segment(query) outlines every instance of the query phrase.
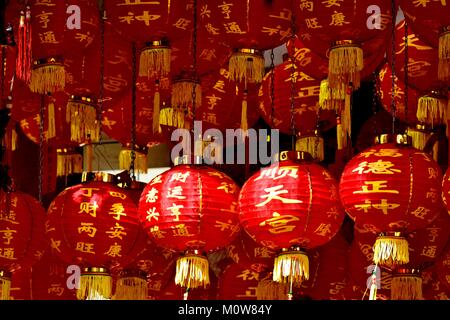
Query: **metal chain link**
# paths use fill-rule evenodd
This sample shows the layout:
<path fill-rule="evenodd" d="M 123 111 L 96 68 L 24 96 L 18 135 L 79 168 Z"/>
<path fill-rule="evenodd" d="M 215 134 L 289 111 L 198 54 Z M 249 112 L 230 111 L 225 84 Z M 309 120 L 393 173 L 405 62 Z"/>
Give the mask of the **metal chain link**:
<path fill-rule="evenodd" d="M 408 25 L 405 18 L 404 23 L 406 24 L 404 25 L 405 29 L 405 37 L 404 42 L 405 46 L 404 57 L 404 82 L 405 88 L 404 92 L 405 114 L 405 120 L 408 121 L 408 109 L 409 99 L 408 95 L 409 79 L 408 62 L 409 64 L 409 54 Z"/>
<path fill-rule="evenodd" d="M 276 127 L 275 126 L 275 121 L 274 123 L 275 117 L 275 68 L 274 61 L 275 57 L 274 53 L 274 49 L 271 49 L 270 57 L 271 61 L 270 67 L 271 71 L 271 85 L 270 89 L 271 105 L 271 116 L 272 128 Z"/>
<path fill-rule="evenodd" d="M 193 0 L 194 5 L 193 12 L 193 38 L 192 45 L 193 65 L 193 69 L 195 80 L 194 78 L 194 83 L 192 91 L 192 130 L 194 133 L 194 128 L 196 116 L 196 103 L 197 95 L 196 91 L 197 83 L 197 26 L 197 0 Z M 194 139 L 195 141 L 195 136 Z"/>
<path fill-rule="evenodd" d="M 373 72 L 372 77 L 373 77 L 372 82 L 373 82 L 372 95 L 372 113 L 374 117 L 374 128 L 375 136 L 379 135 L 378 134 L 378 130 L 376 118 L 375 116 L 377 115 L 378 111 L 377 105 L 378 101 L 377 102 L 378 96 L 379 85 L 378 78 L 378 74 L 375 72 Z"/>
<path fill-rule="evenodd" d="M 396 0 L 392 0 L 391 5 L 392 3 L 391 10 L 392 15 L 391 32 L 391 55 L 392 61 L 391 65 L 392 81 L 391 103 L 392 125 L 392 134 L 395 134 L 396 111 L 396 100 L 395 102 L 396 94 L 396 63 L 395 59 L 396 45 L 396 14 L 395 16 L 396 8 Z"/>
<path fill-rule="evenodd" d="M 100 8 L 99 12 L 100 18 L 100 74 L 100 81 L 98 101 L 98 111 L 97 118 L 99 129 L 99 136 L 98 145 L 101 146 L 102 144 L 102 121 L 103 113 L 104 91 L 104 80 L 105 74 L 104 76 L 105 62 L 105 26 L 106 14 L 104 6 L 104 1 L 100 1 Z M 100 171 L 100 161 L 98 161 L 98 171 Z"/>
<path fill-rule="evenodd" d="M 132 116 L 131 139 L 131 159 L 130 170 L 131 176 L 134 181 L 136 180 L 135 169 L 136 151 L 135 153 L 136 143 L 136 102 L 137 72 L 136 49 L 136 45 L 133 41 L 132 48 Z"/>
<path fill-rule="evenodd" d="M 295 95 L 296 91 L 295 70 L 295 58 L 293 53 L 289 58 L 291 65 L 290 75 L 291 79 L 290 106 L 290 112 L 291 140 L 292 150 L 295 150 L 296 140 L 296 134 L 295 117 L 294 113 L 295 109 Z M 291 36 L 292 46 L 294 46 L 296 34 L 296 26 L 295 15 L 296 14 L 292 13 L 291 20 L 291 26 L 292 34 Z M 288 53 L 289 55 L 289 50 Z"/>
<path fill-rule="evenodd" d="M 38 199 L 41 204 L 43 203 L 43 175 L 44 155 L 44 149 L 43 151 L 44 143 L 44 120 L 45 114 L 44 110 L 45 106 L 45 95 L 41 93 L 40 106 L 40 110 L 39 133 L 39 162 L 38 185 Z"/>

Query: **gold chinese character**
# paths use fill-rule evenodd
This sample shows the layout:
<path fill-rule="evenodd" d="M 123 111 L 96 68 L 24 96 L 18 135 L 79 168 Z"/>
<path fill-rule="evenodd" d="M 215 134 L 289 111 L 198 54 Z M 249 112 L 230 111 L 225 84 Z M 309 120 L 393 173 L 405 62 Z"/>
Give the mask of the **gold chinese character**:
<path fill-rule="evenodd" d="M 55 249 L 57 252 L 61 252 L 60 248 L 61 242 L 61 240 L 55 240 L 52 238 L 50 238 L 50 246 L 53 252 Z"/>
<path fill-rule="evenodd" d="M 262 202 L 254 206 L 259 207 L 265 206 L 265 205 L 273 200 L 277 200 L 282 202 L 284 204 L 302 203 L 302 201 L 297 199 L 292 199 L 284 198 L 279 195 L 283 194 L 287 194 L 288 192 L 287 190 L 283 189 L 284 185 L 280 185 L 276 186 L 264 189 L 264 191 L 269 194 L 267 194 L 259 196 L 263 199 L 267 199 Z"/>
<path fill-rule="evenodd" d="M 108 213 L 110 215 L 114 215 L 113 219 L 114 218 L 116 220 L 120 220 L 121 218 L 121 216 L 127 216 L 127 213 L 126 215 L 125 210 L 122 203 L 114 203 L 111 207 Z"/>
<path fill-rule="evenodd" d="M 225 86 L 225 82 L 222 80 L 218 80 L 215 84 L 213 88 L 213 89 L 222 93 L 223 93 L 227 92 L 224 90 Z"/>
<path fill-rule="evenodd" d="M 317 19 L 317 18 L 306 18 L 305 21 L 307 28 L 312 29 L 316 29 L 324 27 L 318 23 L 320 22 Z"/>
<path fill-rule="evenodd" d="M 78 251 L 85 253 L 95 254 L 94 249 L 94 244 L 92 243 L 77 242 L 75 250 Z"/>
<path fill-rule="evenodd" d="M 53 14 L 52 12 L 47 12 L 43 11 L 39 14 L 35 15 L 36 18 L 38 18 L 38 23 L 42 24 L 41 25 L 41 28 L 46 29 L 48 28 L 48 24 L 50 21 L 50 16 L 54 15 Z"/>
<path fill-rule="evenodd" d="M 300 5 L 300 9 L 303 11 L 305 9 L 311 12 L 313 12 L 314 8 L 314 2 L 312 1 L 305 0 L 301 0 Z"/>
<path fill-rule="evenodd" d="M 395 190 L 382 190 L 382 188 L 387 188 L 387 180 L 382 180 L 384 181 L 366 181 L 364 182 L 365 186 L 362 186 L 362 190 L 354 191 L 353 194 L 358 194 L 377 193 L 386 193 L 399 194 L 399 191 Z M 371 189 L 369 189 L 369 186 L 371 186 Z"/>
<path fill-rule="evenodd" d="M 190 174 L 189 172 L 183 173 L 177 172 L 179 173 L 176 173 L 172 174 L 170 181 L 171 182 L 172 182 L 176 181 L 185 183 L 187 178 L 188 178 Z"/>
<path fill-rule="evenodd" d="M 360 156 L 366 158 L 372 155 L 382 157 L 393 157 L 395 158 L 404 156 L 398 151 L 400 150 L 397 149 L 382 149 L 378 150 L 378 151 L 374 149 L 370 149 L 370 150 L 361 153 Z"/>
<path fill-rule="evenodd" d="M 186 198 L 187 197 L 182 195 L 183 189 L 181 186 L 174 186 L 176 187 L 168 188 L 167 197 L 168 198 L 173 198 L 181 200 L 186 199 Z"/>
<path fill-rule="evenodd" d="M 345 15 L 341 12 L 334 11 L 334 12 L 332 15 L 332 20 L 329 25 L 334 26 L 342 26 L 345 24 L 350 24 L 350 22 L 345 21 Z"/>
<path fill-rule="evenodd" d="M 82 196 L 84 196 L 90 198 L 92 197 L 93 193 L 93 191 L 97 191 L 101 189 L 98 188 L 80 188 L 79 190 L 83 192 L 79 195 Z"/>
<path fill-rule="evenodd" d="M 234 194 L 238 192 L 238 186 L 233 183 L 222 182 L 220 186 L 216 188 L 219 190 L 224 190 L 225 193 L 230 194 Z"/>
<path fill-rule="evenodd" d="M 321 2 L 323 3 L 321 4 L 324 4 L 326 8 L 331 8 L 329 7 L 335 6 L 339 7 L 342 5 L 339 3 L 345 1 L 343 0 L 326 0 Z"/>
<path fill-rule="evenodd" d="M 436 189 L 432 188 L 430 188 L 430 189 L 426 194 L 426 199 L 431 199 L 433 204 L 434 203 L 436 202 L 438 198 L 438 194 Z"/>
<path fill-rule="evenodd" d="M 231 7 L 235 4 L 230 3 L 226 3 L 224 0 L 222 5 L 218 5 L 217 7 L 221 9 L 225 19 L 230 19 L 231 9 Z"/>
<path fill-rule="evenodd" d="M 179 29 L 186 30 L 189 25 L 191 21 L 184 18 L 180 18 L 172 25 Z"/>
<path fill-rule="evenodd" d="M 430 167 L 428 168 L 428 172 L 429 176 L 428 179 L 437 179 L 438 177 L 438 171 L 434 168 Z"/>
<path fill-rule="evenodd" d="M 439 230 L 441 229 L 437 228 L 427 228 L 426 230 L 430 231 L 429 232 L 428 237 L 429 235 L 430 239 L 429 242 L 435 242 L 437 237 L 439 236 Z"/>
<path fill-rule="evenodd" d="M 209 34 L 213 35 L 217 35 L 221 34 L 219 32 L 219 28 L 214 27 L 211 23 L 207 23 L 205 26 L 206 29 Z"/>
<path fill-rule="evenodd" d="M 411 212 L 411 214 L 415 216 L 420 219 L 424 219 L 426 215 L 428 215 L 431 210 L 421 206 L 418 207 L 418 208 Z"/>
<path fill-rule="evenodd" d="M 160 213 L 156 212 L 156 208 L 154 207 L 150 208 L 152 209 L 147 210 L 146 214 L 147 212 L 146 220 L 150 222 L 153 219 L 157 221 L 159 220 Z"/>
<path fill-rule="evenodd" d="M 252 270 L 246 269 L 244 270 L 243 270 L 241 274 L 237 275 L 236 278 L 242 278 L 243 281 L 250 281 L 254 280 L 259 281 L 259 273 L 256 272 Z"/>
<path fill-rule="evenodd" d="M 96 211 L 98 208 L 99 207 L 96 201 L 95 200 L 92 204 L 89 202 L 84 202 L 80 203 L 80 211 L 77 213 L 86 213 L 92 216 L 92 217 L 96 217 Z"/>
<path fill-rule="evenodd" d="M 95 228 L 93 223 L 84 223 L 82 222 L 80 227 L 78 227 L 78 233 L 80 234 L 84 232 L 85 234 L 86 232 L 88 236 L 92 238 L 94 238 L 97 231 L 97 228 Z"/>
<path fill-rule="evenodd" d="M 110 230 L 112 231 L 106 231 L 107 234 L 111 234 L 108 237 L 112 239 L 115 238 L 119 238 L 117 239 L 123 240 L 123 236 L 127 235 L 127 233 L 122 230 L 126 229 L 118 223 L 116 222 L 114 227 L 111 227 Z"/>
<path fill-rule="evenodd" d="M 221 208 L 220 211 L 225 212 L 231 213 L 235 213 L 237 212 L 237 208 L 238 206 L 237 202 L 233 202 L 229 205 L 231 206 L 227 209 L 225 209 Z"/>
<path fill-rule="evenodd" d="M 158 226 L 155 226 L 150 228 L 150 231 L 155 238 L 160 239 L 165 238 L 164 234 L 167 232 L 165 232 L 160 230 Z"/>
<path fill-rule="evenodd" d="M 81 33 L 77 33 L 75 37 L 75 40 L 77 40 L 81 43 L 84 43 L 85 41 L 85 47 L 87 47 L 94 41 L 94 37 L 89 33 L 91 32 L 87 32 L 86 34 Z"/>
<path fill-rule="evenodd" d="M 114 258 L 117 257 L 121 257 L 121 254 L 122 246 L 117 244 L 118 243 L 114 243 L 114 245 L 111 245 L 107 252 L 104 253 L 104 254 Z"/>
<path fill-rule="evenodd" d="M 405 37 L 403 37 L 403 41 L 400 42 L 400 45 L 401 49 L 395 53 L 397 54 L 401 54 L 405 51 L 406 45 L 409 48 L 413 47 L 419 51 L 431 50 L 434 48 L 427 46 L 421 45 L 415 42 L 417 42 L 421 40 L 414 34 L 409 34 L 407 38 L 407 44 L 405 44 Z"/>
<path fill-rule="evenodd" d="M 14 234 L 17 233 L 17 230 L 11 229 L 8 227 L 4 230 L 0 230 L 0 234 L 2 234 L 3 242 L 5 245 L 9 245 L 14 238 Z"/>
<path fill-rule="evenodd" d="M 208 108 L 209 110 L 213 110 L 217 104 L 218 102 L 222 100 L 222 98 L 220 97 L 215 96 L 215 94 L 213 94 L 209 96 L 204 97 L 208 100 L 207 105 L 208 103 Z"/>
<path fill-rule="evenodd" d="M 284 7 L 278 16 L 274 15 L 270 15 L 268 16 L 272 18 L 279 19 L 289 21 L 291 21 L 292 17 L 292 11 L 288 9 L 285 8 Z"/>
<path fill-rule="evenodd" d="M 371 200 L 365 200 L 364 204 L 359 204 L 354 206 L 357 210 L 361 211 L 363 209 L 364 213 L 368 213 L 370 208 L 375 208 L 373 209 L 381 210 L 384 214 L 388 214 L 388 210 L 397 209 L 401 205 L 394 203 L 388 203 L 387 199 L 382 199 L 380 203 L 376 204 L 375 202 L 373 205 Z"/>
<path fill-rule="evenodd" d="M 216 220 L 214 227 L 218 228 L 222 232 L 226 231 L 227 230 L 231 230 L 231 235 L 235 234 L 235 233 L 239 232 L 240 228 L 239 224 L 237 224 L 233 225 L 231 220 L 228 220 L 227 224 L 226 222 L 218 221 Z"/>
<path fill-rule="evenodd" d="M 401 170 L 397 169 L 393 169 L 394 165 L 392 162 L 388 161 L 379 160 L 375 162 L 369 162 L 365 161 L 360 163 L 357 168 L 351 171 L 354 172 L 358 172 L 358 174 L 368 173 L 379 174 L 390 174 L 401 173 Z"/>
<path fill-rule="evenodd" d="M 242 31 L 239 25 L 235 22 L 231 22 L 229 23 L 225 23 L 224 26 L 226 30 L 226 33 L 237 34 L 246 34 L 246 31 Z"/>
<path fill-rule="evenodd" d="M 435 258 L 436 256 L 437 250 L 437 246 L 424 246 L 422 250 L 421 255 L 424 256 L 431 258 Z"/>
<path fill-rule="evenodd" d="M 268 225 L 273 228 L 269 229 L 269 233 L 277 234 L 281 233 L 290 232 L 294 230 L 296 226 L 294 225 L 288 225 L 290 222 L 299 221 L 299 218 L 291 215 L 287 215 L 281 216 L 278 212 L 274 212 L 272 218 L 267 219 L 259 224 L 259 226 L 263 227 L 267 225 Z"/>
<path fill-rule="evenodd" d="M 0 257 L 9 260 L 16 260 L 18 259 L 14 256 L 15 254 L 15 249 L 13 248 L 0 248 Z"/>
<path fill-rule="evenodd" d="M 190 234 L 186 225 L 184 224 L 179 224 L 173 227 L 172 226 L 173 236 L 180 236 L 184 237 L 193 236 L 193 234 Z"/>
<path fill-rule="evenodd" d="M 56 37 L 53 31 L 47 31 L 49 32 L 39 33 L 39 36 L 41 44 L 57 44 L 60 42 L 58 41 L 57 41 Z"/>
<path fill-rule="evenodd" d="M 109 193 L 110 196 L 119 198 L 123 200 L 127 198 L 127 195 L 123 193 L 111 191 Z"/>
<path fill-rule="evenodd" d="M 321 236 L 328 236 L 326 235 L 331 234 L 331 224 L 327 224 L 321 223 L 318 228 L 313 232 Z"/>
<path fill-rule="evenodd" d="M 275 253 L 274 251 L 270 250 L 270 248 L 266 247 L 258 247 L 254 248 L 254 257 L 268 258 L 272 257 Z"/>
<path fill-rule="evenodd" d="M 182 205 L 178 205 L 174 204 L 170 207 L 169 207 L 165 209 L 171 211 L 171 215 L 176 217 L 175 218 L 174 221 L 179 221 L 179 217 L 181 214 L 180 209 L 184 208 L 184 206 Z"/>

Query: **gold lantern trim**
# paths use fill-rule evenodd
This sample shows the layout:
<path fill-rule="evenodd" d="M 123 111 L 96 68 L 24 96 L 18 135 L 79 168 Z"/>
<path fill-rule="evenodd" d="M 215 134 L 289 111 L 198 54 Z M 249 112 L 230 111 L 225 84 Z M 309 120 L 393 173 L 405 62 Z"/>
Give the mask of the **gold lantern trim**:
<path fill-rule="evenodd" d="M 148 290 L 147 277 L 146 273 L 140 270 L 133 270 L 123 270 L 120 275 L 119 279 L 117 280 L 115 293 L 113 299 L 114 300 L 146 300 L 148 294 Z"/>
<path fill-rule="evenodd" d="M 422 279 L 420 271 L 416 269 L 401 268 L 394 271 L 392 276 L 391 291 L 391 300 L 423 300 L 422 287 Z"/>
<path fill-rule="evenodd" d="M 381 233 L 377 238 L 374 245 L 373 250 L 374 251 L 373 260 L 375 264 L 383 266 L 390 267 L 397 265 L 401 265 L 409 263 L 409 257 L 408 242 L 404 236 L 399 232 L 387 232 L 385 233 Z"/>
<path fill-rule="evenodd" d="M 282 249 L 282 252 L 276 257 L 274 261 L 273 276 L 273 281 L 284 284 L 289 284 L 291 283 L 299 287 L 303 281 L 309 279 L 309 259 L 307 255 L 304 250 L 297 246 L 294 246 L 288 249 Z"/>
<path fill-rule="evenodd" d="M 136 172 L 145 174 L 148 170 L 147 158 L 148 148 L 146 147 L 142 147 L 135 145 L 134 149 L 135 155 L 135 159 L 134 168 Z M 132 144 L 127 143 L 125 147 L 120 151 L 119 158 L 119 168 L 122 170 L 130 170 L 131 166 L 132 158 L 131 160 L 132 154 Z"/>
<path fill-rule="evenodd" d="M 111 299 L 112 293 L 112 278 L 108 269 L 100 267 L 92 267 L 88 268 L 83 268 L 83 270 L 80 279 L 80 289 L 77 289 L 77 300 L 107 300 Z"/>
<path fill-rule="evenodd" d="M 41 59 L 33 61 L 31 76 L 29 85 L 30 91 L 41 94 L 45 94 L 63 91 L 65 87 L 65 69 L 62 57 L 48 57 L 50 58 Z"/>
<path fill-rule="evenodd" d="M 71 130 L 71 141 L 77 142 L 78 144 L 98 142 L 100 137 L 100 126 L 97 117 L 96 101 L 92 98 L 87 96 L 81 96 L 71 95 L 66 107 L 66 122 L 70 124 Z"/>
<path fill-rule="evenodd" d="M 232 55 L 229 60 L 229 67 L 230 79 L 234 81 L 240 82 L 245 81 L 245 83 L 261 83 L 263 79 L 265 72 L 265 61 L 263 53 L 259 50 L 246 48 L 236 49 Z"/>
<path fill-rule="evenodd" d="M 83 172 L 83 156 L 75 151 L 73 148 L 61 148 L 57 150 L 57 176 L 60 177 L 67 176 L 71 174 L 79 174 Z"/>
<path fill-rule="evenodd" d="M 11 275 L 10 273 L 6 271 L 0 270 L 0 300 L 9 300 L 10 296 L 11 282 Z"/>
<path fill-rule="evenodd" d="M 443 27 L 439 36 L 439 54 L 438 75 L 438 79 L 444 82 L 450 82 L 450 24 L 449 26 Z"/>
<path fill-rule="evenodd" d="M 139 76 L 145 76 L 149 78 L 154 77 L 163 77 L 167 76 L 170 72 L 171 60 L 171 48 L 168 39 L 162 39 L 160 40 L 156 40 L 146 43 L 146 46 L 141 50 L 140 55 L 140 59 Z"/>
<path fill-rule="evenodd" d="M 352 84 L 353 88 L 357 90 L 360 86 L 360 73 L 364 67 L 364 55 L 361 46 L 352 40 L 342 40 L 334 42 L 331 48 L 329 56 L 329 72 L 328 76 L 330 88 L 336 89 L 342 87 L 342 85 L 347 85 Z"/>
<path fill-rule="evenodd" d="M 199 250 L 190 250 L 185 252 L 185 254 L 177 259 L 176 266 L 176 270 L 175 283 L 180 286 L 187 289 L 187 290 L 201 287 L 205 288 L 210 285 L 209 270 L 209 264 L 208 260 L 205 256 L 201 254 Z"/>

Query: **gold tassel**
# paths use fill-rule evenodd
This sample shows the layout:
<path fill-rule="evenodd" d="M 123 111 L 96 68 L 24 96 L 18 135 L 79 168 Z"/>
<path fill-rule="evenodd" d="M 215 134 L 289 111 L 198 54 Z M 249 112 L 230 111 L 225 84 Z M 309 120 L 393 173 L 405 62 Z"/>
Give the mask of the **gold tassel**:
<path fill-rule="evenodd" d="M 16 151 L 17 147 L 17 131 L 14 129 L 12 129 L 11 132 L 11 149 L 9 150 L 13 151 Z"/>
<path fill-rule="evenodd" d="M 64 65 L 54 61 L 52 62 L 39 65 L 35 65 L 31 73 L 31 77 L 29 86 L 31 91 L 37 93 L 41 94 L 45 94 L 63 91 L 65 87 L 65 72 Z"/>
<path fill-rule="evenodd" d="M 338 150 L 342 150 L 344 147 L 344 135 L 342 126 L 340 117 L 337 117 L 336 137 L 337 139 L 337 148 Z"/>
<path fill-rule="evenodd" d="M 287 251 L 280 254 L 275 258 L 274 262 L 273 277 L 273 281 L 283 283 L 289 283 L 291 282 L 298 286 L 301 285 L 302 281 L 309 279 L 309 261 L 308 257 L 304 252 L 300 251 Z"/>
<path fill-rule="evenodd" d="M 329 87 L 329 83 L 327 79 L 321 81 L 320 88 L 319 99 L 319 103 L 320 109 L 325 110 L 333 110 L 337 112 L 335 113 L 340 113 L 344 109 L 345 101 L 347 93 L 346 86 L 344 85 L 339 86 L 338 88 L 332 89 Z"/>
<path fill-rule="evenodd" d="M 180 286 L 184 288 L 193 289 L 200 287 L 206 288 L 210 284 L 209 273 L 209 264 L 207 258 L 200 255 L 194 255 L 188 254 L 188 255 L 178 258 L 176 265 L 176 270 L 175 283 Z"/>
<path fill-rule="evenodd" d="M 374 252 L 373 260 L 376 265 L 380 265 L 389 267 L 394 265 L 407 264 L 409 260 L 408 242 L 404 237 L 395 235 L 384 235 L 377 237 L 373 250 Z"/>
<path fill-rule="evenodd" d="M 159 121 L 160 125 L 163 125 L 178 128 L 185 128 L 185 117 L 185 113 L 182 111 L 177 109 L 169 108 L 164 108 L 160 110 L 160 116 Z"/>
<path fill-rule="evenodd" d="M 315 159 L 319 161 L 323 161 L 324 159 L 324 142 L 323 138 L 319 136 L 314 135 L 312 136 L 305 136 L 297 138 L 296 143 L 296 151 L 301 151 L 309 153 Z"/>
<path fill-rule="evenodd" d="M 86 166 L 87 172 L 92 172 L 93 168 L 93 145 L 90 143 L 86 145 Z"/>
<path fill-rule="evenodd" d="M 159 83 L 155 84 L 156 90 L 154 95 L 154 99 L 153 118 L 153 133 L 161 132 L 160 123 L 160 100 Z"/>
<path fill-rule="evenodd" d="M 330 89 L 338 89 L 351 83 L 355 90 L 359 89 L 360 85 L 360 73 L 363 69 L 364 65 L 363 56 L 363 51 L 361 47 L 347 40 L 338 42 L 330 51 L 329 60 L 329 77 L 328 75 Z"/>
<path fill-rule="evenodd" d="M 147 158 L 147 154 L 141 152 L 135 151 L 135 171 L 138 173 L 146 174 L 148 170 Z M 122 170 L 130 170 L 131 164 L 131 153 L 132 153 L 131 149 L 125 148 L 127 149 L 122 149 L 119 154 L 119 168 Z"/>
<path fill-rule="evenodd" d="M 435 124 L 444 124 L 447 119 L 447 100 L 432 96 L 423 96 L 419 98 L 417 111 L 416 115 L 418 120 L 423 123 L 429 124 L 433 128 Z"/>
<path fill-rule="evenodd" d="M 420 275 L 416 274 L 394 274 L 392 278 L 391 289 L 391 300 L 423 300 L 422 289 L 422 279 Z"/>
<path fill-rule="evenodd" d="M 97 118 L 97 112 L 95 106 L 84 101 L 72 99 L 68 101 L 66 109 L 66 120 L 71 126 L 71 140 L 80 144 L 88 142 L 95 142 L 99 141 L 100 131 L 100 127 Z"/>
<path fill-rule="evenodd" d="M 173 83 L 172 88 L 172 94 L 171 103 L 172 107 L 182 108 L 186 109 L 192 105 L 192 94 L 195 85 L 195 92 L 196 94 L 195 105 L 198 109 L 201 105 L 202 95 L 201 88 L 200 84 L 192 80 L 180 80 L 182 81 L 177 81 Z"/>
<path fill-rule="evenodd" d="M 3 271 L 0 271 L 0 300 L 9 300 L 10 298 L 11 279 L 10 275 Z"/>
<path fill-rule="evenodd" d="M 153 46 L 146 47 L 141 51 L 140 58 L 139 76 L 145 76 L 149 78 L 154 77 L 166 77 L 170 73 L 171 61 L 171 50 L 169 47 L 157 46 Z"/>
<path fill-rule="evenodd" d="M 83 171 L 83 159 L 81 154 L 72 153 L 68 153 L 66 149 L 63 150 L 59 149 L 57 155 L 57 176 L 60 177 L 67 176 L 71 174 L 82 173 Z"/>
<path fill-rule="evenodd" d="M 48 110 L 47 108 L 48 116 L 48 127 L 47 138 L 50 139 L 55 137 L 56 135 L 55 113 L 55 107 L 53 102 L 50 102 L 48 105 Z"/>
<path fill-rule="evenodd" d="M 244 80 L 247 83 L 261 83 L 264 76 L 265 70 L 265 62 L 263 54 L 256 50 L 252 49 L 241 49 L 231 55 L 229 62 L 229 67 L 230 79 L 234 81 L 240 82 Z"/>
<path fill-rule="evenodd" d="M 77 300 L 107 300 L 111 299 L 112 293 L 112 279 L 109 273 L 105 269 L 101 268 L 90 268 L 82 273 L 80 280 L 80 289 L 77 290 Z"/>
<path fill-rule="evenodd" d="M 123 276 L 118 279 L 116 285 L 116 291 L 114 297 L 113 295 L 113 300 L 146 300 L 148 295 L 148 285 L 145 277 L 137 276 Z"/>
<path fill-rule="evenodd" d="M 247 137 L 248 129 L 248 121 L 247 112 L 248 106 L 247 99 L 247 95 L 245 92 L 242 100 L 241 119 L 241 124 L 242 136 L 243 140 L 245 140 L 246 135 Z"/>
<path fill-rule="evenodd" d="M 257 300 L 285 300 L 289 293 L 288 287 L 286 284 L 274 282 L 272 279 L 263 279 L 258 282 L 258 287 L 257 285 L 256 292 Z"/>
<path fill-rule="evenodd" d="M 439 37 L 439 54 L 438 75 L 438 79 L 446 83 L 450 82 L 450 26 L 445 28 Z"/>
<path fill-rule="evenodd" d="M 411 137 L 412 139 L 412 146 L 417 149 L 422 150 L 424 149 L 427 142 L 431 135 L 431 134 L 425 131 L 422 130 L 426 128 L 423 126 L 419 125 L 415 128 L 408 128 L 407 131 L 407 135 Z"/>

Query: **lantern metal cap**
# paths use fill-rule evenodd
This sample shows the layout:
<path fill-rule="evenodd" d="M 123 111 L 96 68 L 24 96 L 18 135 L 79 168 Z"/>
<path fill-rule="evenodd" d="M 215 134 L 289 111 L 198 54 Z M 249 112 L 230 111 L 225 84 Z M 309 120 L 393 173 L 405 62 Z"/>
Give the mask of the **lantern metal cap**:
<path fill-rule="evenodd" d="M 360 47 L 361 45 L 355 41 L 353 40 L 338 40 L 332 42 L 331 49 L 334 49 L 342 47 Z"/>
<path fill-rule="evenodd" d="M 445 36 L 446 35 L 450 33 L 450 25 L 446 25 L 448 26 L 443 26 L 440 31 L 439 37 Z"/>
<path fill-rule="evenodd" d="M 82 275 L 92 274 L 95 275 L 110 275 L 110 271 L 106 268 L 102 267 L 84 267 L 82 271 Z"/>
<path fill-rule="evenodd" d="M 75 149 L 74 147 L 65 147 L 63 148 L 59 148 L 57 149 L 57 153 L 58 155 L 71 154 L 78 154 Z"/>
<path fill-rule="evenodd" d="M 412 276 L 421 277 L 421 272 L 419 269 L 409 268 L 396 268 L 393 272 L 394 275 L 399 275 Z"/>
<path fill-rule="evenodd" d="M 140 278 L 146 280 L 147 276 L 147 273 L 142 270 L 138 269 L 125 269 L 121 271 L 120 277 L 125 278 L 129 277 L 133 277 Z"/>
<path fill-rule="evenodd" d="M 55 56 L 53 57 L 49 57 L 45 58 L 37 59 L 33 61 L 33 68 L 35 69 L 46 66 L 51 65 L 56 65 L 63 66 L 64 64 L 63 65 L 64 60 L 62 56 Z"/>
<path fill-rule="evenodd" d="M 403 238 L 405 237 L 404 233 L 397 231 L 389 231 L 387 232 L 383 232 L 379 233 L 378 237 L 380 238 L 384 237 L 388 237 Z"/>
<path fill-rule="evenodd" d="M 198 85 L 200 84 L 200 80 L 197 74 L 194 70 L 184 70 L 179 73 L 179 74 L 174 76 L 173 79 L 173 83 L 186 82 L 194 83 Z"/>
<path fill-rule="evenodd" d="M 281 151 L 280 153 L 276 153 L 274 156 L 274 160 L 278 162 L 290 160 L 295 161 L 301 162 L 303 161 L 307 162 L 311 162 L 314 160 L 311 154 L 307 152 L 301 151 Z"/>
<path fill-rule="evenodd" d="M 141 52 L 148 51 L 146 50 L 161 49 L 170 49 L 170 42 L 168 39 L 164 38 L 165 39 L 155 40 L 149 41 L 145 43 L 145 47 L 141 49 Z"/>
<path fill-rule="evenodd" d="M 85 95 L 71 95 L 69 101 L 70 102 L 81 103 L 89 105 L 94 107 L 96 103 L 95 99 L 92 97 Z"/>
<path fill-rule="evenodd" d="M 259 50 L 255 49 L 247 48 L 237 48 L 233 50 L 234 54 L 240 54 L 252 56 L 263 56 L 263 52 Z"/>
<path fill-rule="evenodd" d="M 7 280 L 11 280 L 12 274 L 9 272 L 4 270 L 0 270 L 0 278 L 6 279 Z"/>
<path fill-rule="evenodd" d="M 188 249 L 187 251 L 186 249 L 182 255 L 183 256 L 197 256 L 204 257 L 206 260 L 206 254 L 202 251 L 198 249 Z"/>
<path fill-rule="evenodd" d="M 395 144 L 405 146 L 411 146 L 412 144 L 412 137 L 411 137 L 406 134 L 381 134 L 375 138 L 375 144 L 378 145 L 390 143 L 394 143 Z"/>
<path fill-rule="evenodd" d="M 279 255 L 288 254 L 296 253 L 301 254 L 306 254 L 306 250 L 300 246 L 296 245 L 294 245 L 288 248 L 282 248 L 280 252 L 279 251 Z"/>
<path fill-rule="evenodd" d="M 82 175 L 82 180 L 81 178 L 82 183 L 91 182 L 102 182 L 111 183 L 115 182 L 115 176 L 111 174 L 104 172 L 83 172 Z"/>

